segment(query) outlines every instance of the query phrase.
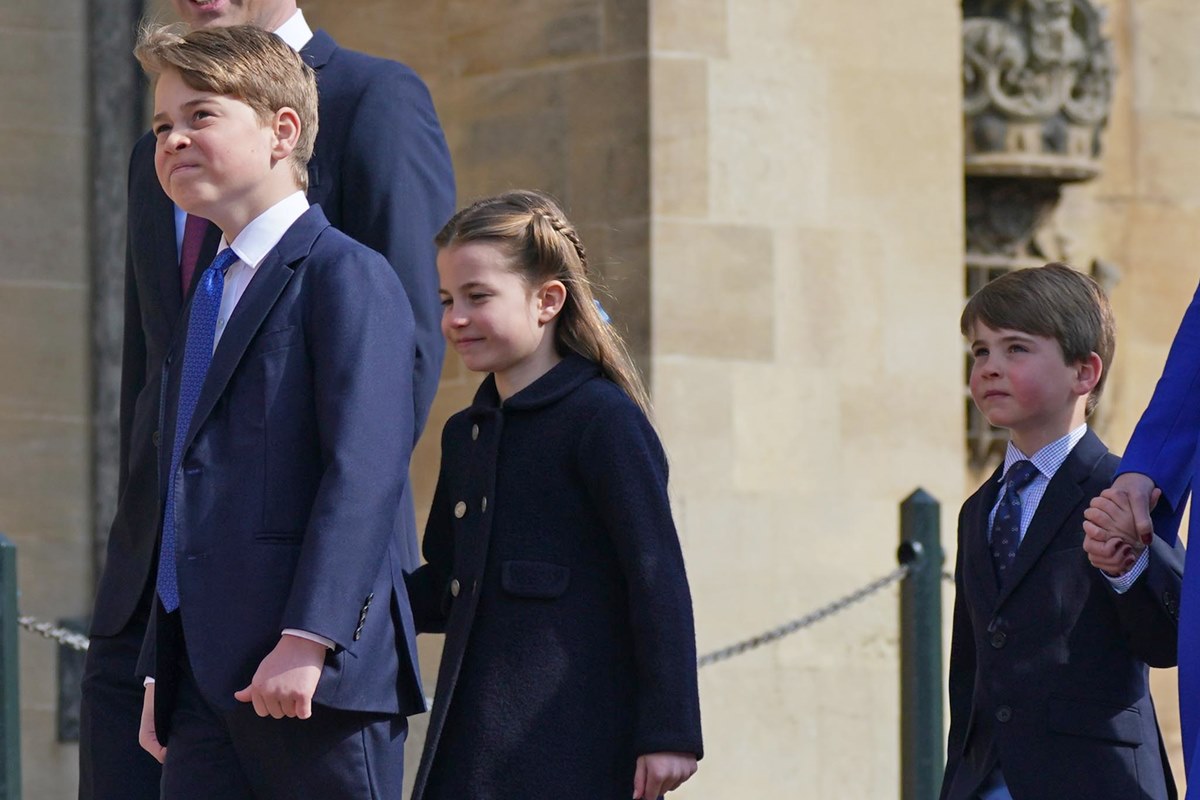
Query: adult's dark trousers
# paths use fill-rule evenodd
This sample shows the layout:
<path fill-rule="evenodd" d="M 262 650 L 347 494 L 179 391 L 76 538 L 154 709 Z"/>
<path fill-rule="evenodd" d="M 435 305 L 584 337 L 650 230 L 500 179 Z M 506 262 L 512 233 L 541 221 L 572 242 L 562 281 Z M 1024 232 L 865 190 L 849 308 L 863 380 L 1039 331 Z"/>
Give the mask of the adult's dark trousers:
<path fill-rule="evenodd" d="M 116 637 L 93 636 L 86 655 L 82 685 L 81 724 L 79 750 L 79 800 L 159 800 L 161 766 L 137 743 L 144 692 L 142 681 L 134 675 L 148 620 L 150 591 L 125 627 Z"/>
<path fill-rule="evenodd" d="M 214 707 L 203 698 L 187 665 L 181 665 L 170 723 L 162 785 L 162 800 L 395 800 L 402 796 L 404 751 L 408 720 L 400 715 L 366 714 L 315 706 L 309 719 L 258 717 L 249 703 L 228 709 Z"/>

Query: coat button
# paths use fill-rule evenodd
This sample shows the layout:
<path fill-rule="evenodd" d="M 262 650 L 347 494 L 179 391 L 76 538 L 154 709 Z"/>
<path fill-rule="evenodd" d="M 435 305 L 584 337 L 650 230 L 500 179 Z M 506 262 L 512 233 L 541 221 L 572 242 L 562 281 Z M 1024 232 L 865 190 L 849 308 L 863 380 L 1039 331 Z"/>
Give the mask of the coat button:
<path fill-rule="evenodd" d="M 1001 631 L 997 631 L 992 634 L 990 641 L 992 647 L 999 650 L 1005 646 L 1007 638 L 1005 633 Z"/>
<path fill-rule="evenodd" d="M 486 497 L 483 497 L 481 503 L 481 512 L 487 512 L 488 501 Z"/>
<path fill-rule="evenodd" d="M 460 519 L 464 517 L 466 513 L 467 509 L 466 503 L 464 501 L 460 501 L 456 503 L 454 510 L 454 516 Z"/>
<path fill-rule="evenodd" d="M 479 427 L 477 424 L 473 424 L 471 431 L 471 436 L 472 440 L 477 440 L 479 435 Z"/>
<path fill-rule="evenodd" d="M 457 597 L 460 592 L 460 582 L 456 579 L 452 579 L 450 583 L 450 591 L 452 596 Z"/>
<path fill-rule="evenodd" d="M 160 445 L 160 430 L 155 430 L 152 434 L 152 443 L 155 448 L 158 448 Z"/>
<path fill-rule="evenodd" d="M 1003 705 L 997 708 L 995 712 L 995 717 L 998 722 L 1005 723 L 1009 722 L 1012 717 L 1012 711 L 1010 707 Z"/>

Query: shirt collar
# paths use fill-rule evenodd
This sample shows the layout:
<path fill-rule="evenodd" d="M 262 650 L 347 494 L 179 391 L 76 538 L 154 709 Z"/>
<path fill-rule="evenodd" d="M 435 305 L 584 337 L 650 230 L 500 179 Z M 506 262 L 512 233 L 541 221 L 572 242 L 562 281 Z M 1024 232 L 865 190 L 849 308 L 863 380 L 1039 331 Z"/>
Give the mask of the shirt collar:
<path fill-rule="evenodd" d="M 257 267 L 271 250 L 276 246 L 293 223 L 308 210 L 309 204 L 303 192 L 296 191 L 266 210 L 249 223 L 245 227 L 232 243 L 228 244 L 223 236 L 217 252 L 231 246 L 241 262 L 253 269 Z"/>
<path fill-rule="evenodd" d="M 295 51 L 299 52 L 312 38 L 314 34 L 304 18 L 302 10 L 298 9 L 295 13 L 278 28 L 273 32 L 278 36 Z"/>
<path fill-rule="evenodd" d="M 1031 456 L 1022 453 L 1010 440 L 1007 446 L 1003 469 L 999 479 L 1001 483 L 1012 465 L 1021 460 L 1028 460 L 1048 479 L 1052 478 L 1087 431 L 1086 423 L 1079 426 L 1066 435 L 1044 446 Z"/>

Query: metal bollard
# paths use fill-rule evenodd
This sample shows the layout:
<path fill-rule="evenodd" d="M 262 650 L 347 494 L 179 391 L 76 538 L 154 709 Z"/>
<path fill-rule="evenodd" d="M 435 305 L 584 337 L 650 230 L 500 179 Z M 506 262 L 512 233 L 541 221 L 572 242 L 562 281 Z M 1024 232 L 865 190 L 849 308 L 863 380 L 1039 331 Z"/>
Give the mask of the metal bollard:
<path fill-rule="evenodd" d="M 901 800 L 938 800 L 944 768 L 942 633 L 942 568 L 944 556 L 940 541 L 939 503 L 922 489 L 916 489 L 900 506 L 900 544 L 897 554 L 899 563 L 908 565 L 909 572 L 900 589 L 901 783 Z"/>
<path fill-rule="evenodd" d="M 20 743 L 18 628 L 17 547 L 4 535 L 0 533 L 0 749 L 0 800 L 21 800 L 21 766 Z"/>

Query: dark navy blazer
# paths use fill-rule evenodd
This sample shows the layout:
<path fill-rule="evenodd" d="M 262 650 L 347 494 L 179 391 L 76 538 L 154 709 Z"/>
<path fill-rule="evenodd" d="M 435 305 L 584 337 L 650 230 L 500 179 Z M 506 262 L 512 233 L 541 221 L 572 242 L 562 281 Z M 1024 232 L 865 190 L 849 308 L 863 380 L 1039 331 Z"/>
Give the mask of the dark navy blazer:
<path fill-rule="evenodd" d="M 951 721 L 942 799 L 972 799 L 998 761 L 1013 798 L 1135 798 L 1159 800 L 1176 796 L 1148 686 L 1148 666 L 1174 666 L 1183 552 L 1156 540 L 1146 571 L 1125 594 L 1117 594 L 1083 552 L 1082 513 L 1092 498 L 1110 485 L 1118 460 L 1090 430 L 1079 442 L 1048 484 L 1002 588 L 997 582 L 987 541 L 988 517 L 999 493 L 999 469 L 964 505 L 960 513 L 949 687 Z"/>
<path fill-rule="evenodd" d="M 428 90 L 408 67 L 338 47 L 326 33 L 318 30 L 301 54 L 317 73 L 320 110 L 319 131 L 310 168 L 309 201 L 320 205 L 336 228 L 383 254 L 400 277 L 415 315 L 417 355 L 414 408 L 418 433 L 423 426 L 437 388 L 443 352 L 433 237 L 454 211 L 454 180 L 447 148 Z M 116 636 L 130 620 L 152 572 L 162 493 L 155 472 L 160 367 L 183 308 L 175 235 L 174 208 L 160 186 L 153 167 L 154 139 L 148 133 L 136 144 L 130 163 L 128 229 L 120 423 L 119 501 L 108 544 L 106 565 L 96 596 L 91 632 L 96 635 Z M 211 225 L 196 277 L 214 255 L 221 232 Z M 407 563 L 415 568 L 417 557 L 415 541 L 408 546 Z M 403 500 L 411 513 L 411 494 Z"/>
<path fill-rule="evenodd" d="M 185 438 L 181 467 L 170 475 L 170 447 L 163 447 L 159 465 L 162 482 L 176 481 L 177 563 L 182 628 L 188 660 L 200 691 L 214 707 L 234 707 L 233 693 L 246 686 L 285 628 L 303 629 L 329 638 L 338 646 L 328 657 L 314 700 L 329 707 L 368 712 L 415 714 L 424 708 L 399 544 L 416 533 L 399 506 L 415 436 L 413 413 L 397 409 L 395 398 L 412 396 L 413 320 L 403 288 L 382 257 L 332 228 L 315 205 L 294 224 L 258 268 L 222 333 Z M 146 650 L 167 698 L 181 652 L 161 639 L 166 621 L 156 601 Z M 181 336 L 163 362 L 163 441 L 174 440 L 176 421 L 183 342 Z M 172 710 L 155 695 L 161 726 Z"/>
<path fill-rule="evenodd" d="M 413 800 L 507 800 L 530 797 L 619 798 L 631 796 L 637 755 L 664 751 L 702 753 L 692 606 L 681 551 L 670 511 L 665 457 L 653 428 L 638 407 L 591 362 L 574 355 L 501 404 L 491 375 L 484 381 L 471 407 L 448 420 L 442 438 L 442 467 L 422 546 L 429 562 L 409 578 L 418 629 L 446 633 L 435 698 Z"/>

